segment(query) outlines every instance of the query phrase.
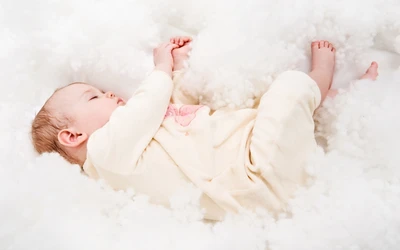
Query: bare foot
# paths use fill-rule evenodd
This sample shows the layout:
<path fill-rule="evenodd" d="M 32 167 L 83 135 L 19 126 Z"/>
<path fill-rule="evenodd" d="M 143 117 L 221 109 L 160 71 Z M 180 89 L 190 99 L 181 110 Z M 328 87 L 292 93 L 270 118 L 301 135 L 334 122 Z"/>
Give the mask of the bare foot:
<path fill-rule="evenodd" d="M 363 76 L 362 75 L 360 79 L 365 79 L 376 80 L 376 79 L 378 75 L 378 64 L 374 61 L 373 61 L 370 66 L 367 70 L 366 72 Z"/>
<path fill-rule="evenodd" d="M 321 92 L 321 104 L 327 95 L 332 83 L 335 64 L 335 53 L 336 51 L 332 44 L 327 41 L 316 41 L 311 44 L 312 58 L 312 64 L 311 71 L 308 75 L 314 80 L 315 80 Z"/>

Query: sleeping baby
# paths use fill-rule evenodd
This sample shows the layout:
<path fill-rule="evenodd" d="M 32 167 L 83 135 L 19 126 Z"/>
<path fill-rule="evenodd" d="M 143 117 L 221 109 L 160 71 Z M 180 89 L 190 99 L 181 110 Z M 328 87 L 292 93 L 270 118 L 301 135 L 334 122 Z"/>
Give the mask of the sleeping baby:
<path fill-rule="evenodd" d="M 318 148 L 314 136 L 313 113 L 328 95 L 335 95 L 334 91 L 330 91 L 335 63 L 335 48 L 327 41 L 312 42 L 312 71 L 308 74 L 297 71 L 288 71 L 281 74 L 262 97 L 257 108 L 236 110 L 222 109 L 211 112 L 209 107 L 199 104 L 197 99 L 187 96 L 177 87 L 183 76 L 184 62 L 188 56 L 190 37 L 176 37 L 154 49 L 154 69 L 127 101 L 110 92 L 105 92 L 85 83 L 76 82 L 55 91 L 38 113 L 32 124 L 32 138 L 37 153 L 56 152 L 71 163 L 80 165 L 88 176 L 95 179 L 103 179 L 115 189 L 133 188 L 137 193 L 147 195 L 152 203 L 169 206 L 169 198 L 179 190 L 193 184 L 203 191 L 200 201 L 206 219 L 221 220 L 227 212 L 237 212 L 259 208 L 267 209 L 273 214 L 284 210 L 286 203 L 298 187 L 303 186 L 307 178 L 305 168 L 308 158 Z M 373 63 L 363 78 L 377 78 L 377 64 Z"/>

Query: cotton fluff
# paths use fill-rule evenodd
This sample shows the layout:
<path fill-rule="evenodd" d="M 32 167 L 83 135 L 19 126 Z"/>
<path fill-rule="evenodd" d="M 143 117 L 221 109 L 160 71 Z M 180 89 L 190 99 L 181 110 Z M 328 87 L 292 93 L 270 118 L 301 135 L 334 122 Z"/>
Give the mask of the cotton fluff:
<path fill-rule="evenodd" d="M 399 139 L 400 75 L 397 70 L 400 65 L 400 23 L 398 17 L 400 6 L 397 0 L 348 0 L 328 1 L 264 0 L 242 1 L 236 0 L 172 1 L 150 0 L 100 0 L 40 1 L 17 0 L 0 2 L 0 48 L 2 97 L 0 103 L 2 137 L 0 155 L 0 249 L 75 249 L 208 249 L 269 249 L 273 250 L 312 249 L 398 249 L 400 238 L 400 158 L 397 152 Z M 198 207 L 199 190 L 192 185 L 171 197 L 172 210 L 149 204 L 148 199 L 132 190 L 114 192 L 105 182 L 90 180 L 82 175 L 78 167 L 71 165 L 55 154 L 35 155 L 29 136 L 30 122 L 49 95 L 57 88 L 73 81 L 85 81 L 105 90 L 113 90 L 127 99 L 153 67 L 152 48 L 169 36 L 188 34 L 194 37 L 188 71 L 183 87 L 191 94 L 200 96 L 201 102 L 215 109 L 222 107 L 251 107 L 281 72 L 291 69 L 307 72 L 310 68 L 310 42 L 322 38 L 331 41 L 337 49 L 334 87 L 347 88 L 333 100 L 328 100 L 316 115 L 319 152 L 311 159 L 307 170 L 312 177 L 307 187 L 299 189 L 288 210 L 276 219 L 263 211 L 227 217 L 225 221 L 213 224 L 201 220 L 203 211 Z M 365 70 L 373 59 L 380 63 L 380 78 L 376 81 L 355 81 Z"/>

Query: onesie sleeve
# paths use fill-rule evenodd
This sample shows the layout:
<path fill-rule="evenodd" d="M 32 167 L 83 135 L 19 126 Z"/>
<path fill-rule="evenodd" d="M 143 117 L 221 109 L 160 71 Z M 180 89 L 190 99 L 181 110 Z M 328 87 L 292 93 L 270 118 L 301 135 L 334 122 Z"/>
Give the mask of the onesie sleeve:
<path fill-rule="evenodd" d="M 164 118 L 167 108 L 169 104 L 173 88 L 173 83 L 171 77 L 164 72 L 155 70 L 149 75 L 134 93 L 125 106 L 118 107 L 112 114 L 108 123 L 104 126 L 96 131 L 90 136 L 87 147 L 87 160 L 90 161 L 97 170 L 103 169 L 118 174 L 133 174 L 136 164 L 142 154 L 158 130 Z"/>
<path fill-rule="evenodd" d="M 184 70 L 180 70 L 178 71 L 174 71 L 173 74 L 173 78 L 174 88 L 171 99 L 171 102 L 175 104 L 199 105 L 199 99 L 192 94 L 184 90 L 183 86 L 185 78 L 185 76 L 184 78 L 186 72 Z"/>

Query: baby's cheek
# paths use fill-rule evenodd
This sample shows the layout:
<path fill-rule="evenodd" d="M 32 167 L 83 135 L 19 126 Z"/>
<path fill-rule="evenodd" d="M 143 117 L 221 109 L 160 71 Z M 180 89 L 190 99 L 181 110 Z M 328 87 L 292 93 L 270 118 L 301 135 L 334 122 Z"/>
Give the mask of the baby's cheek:
<path fill-rule="evenodd" d="M 85 120 L 87 127 L 89 131 L 93 132 L 98 129 L 102 127 L 108 122 L 109 118 L 108 116 L 108 119 L 104 111 L 102 112 L 97 111 L 87 115 L 87 117 Z"/>

